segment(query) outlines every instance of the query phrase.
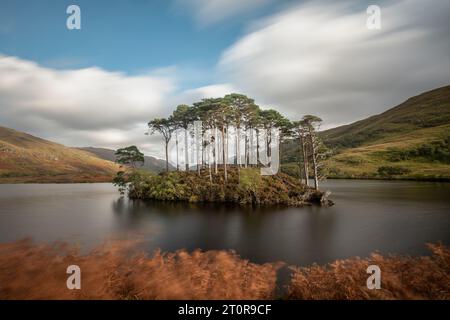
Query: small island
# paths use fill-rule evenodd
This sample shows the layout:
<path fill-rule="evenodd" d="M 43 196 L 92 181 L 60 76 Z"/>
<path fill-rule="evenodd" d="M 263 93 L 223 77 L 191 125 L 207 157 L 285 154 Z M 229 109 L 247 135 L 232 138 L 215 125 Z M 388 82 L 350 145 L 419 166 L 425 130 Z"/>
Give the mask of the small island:
<path fill-rule="evenodd" d="M 223 170 L 219 170 L 219 174 L 213 175 L 210 181 L 208 170 L 202 170 L 200 175 L 195 171 L 175 171 L 162 173 L 155 175 L 140 171 L 135 171 L 128 176 L 128 196 L 132 199 L 141 199 L 167 201 L 206 202 L 231 203 L 246 206 L 261 206 L 280 205 L 287 206 L 322 205 L 333 205 L 332 201 L 328 199 L 328 193 L 306 186 L 297 179 L 283 173 L 267 176 L 261 176 L 259 170 L 255 168 L 241 168 L 239 174 L 235 167 L 229 167 L 228 172 L 228 180 L 226 184 L 223 175 Z"/>
<path fill-rule="evenodd" d="M 168 118 L 157 118 L 148 122 L 148 135 L 157 133 L 162 136 L 165 148 L 166 168 L 165 172 L 156 175 L 137 170 L 138 164 L 144 162 L 144 156 L 135 145 L 117 150 L 116 161 L 127 168 L 118 172 L 114 180 L 121 194 L 127 192 L 130 199 L 143 199 L 167 201 L 212 202 L 259 206 L 272 205 L 300 206 L 313 204 L 332 205 L 332 201 L 327 199 L 329 192 L 319 191 L 319 181 L 324 178 L 323 161 L 329 153 L 318 134 L 322 120 L 318 116 L 306 115 L 297 121 L 291 121 L 274 109 L 261 109 L 254 100 L 242 94 L 233 93 L 220 98 L 203 99 L 190 105 L 179 105 Z M 299 158 L 297 164 L 301 176 L 293 177 L 280 171 L 280 161 L 282 154 L 282 143 L 288 139 L 297 145 Z M 175 159 L 169 160 L 169 155 L 173 155 Z M 310 178 L 314 183 L 310 187 Z"/>

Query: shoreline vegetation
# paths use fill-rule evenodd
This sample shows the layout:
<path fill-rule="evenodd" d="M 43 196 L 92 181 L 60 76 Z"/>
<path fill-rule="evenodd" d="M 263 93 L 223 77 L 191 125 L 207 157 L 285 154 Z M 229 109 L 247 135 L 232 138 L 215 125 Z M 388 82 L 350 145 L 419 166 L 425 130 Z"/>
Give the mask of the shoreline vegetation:
<path fill-rule="evenodd" d="M 29 238 L 18 242 L 0 244 L 0 295 L 0 299 L 143 299 L 157 300 L 172 299 L 328 299 L 351 300 L 374 299 L 450 299 L 450 289 L 448 274 L 450 267 L 450 248 L 440 244 L 428 244 L 431 255 L 414 257 L 406 255 L 382 255 L 376 252 L 366 258 L 357 257 L 335 261 L 326 265 L 290 266 L 282 262 L 259 264 L 248 261 L 232 251 L 192 251 L 180 250 L 173 252 L 156 251 L 149 255 L 134 249 L 137 241 L 117 241 L 102 245 L 85 254 L 80 254 L 77 248 L 64 243 L 34 244 Z M 79 265 L 82 272 L 81 290 L 68 290 L 66 286 L 68 265 Z M 369 290 L 366 286 L 368 275 L 365 271 L 369 265 L 378 265 L 382 271 L 381 290 Z M 290 277 L 281 289 L 277 279 L 277 272 L 286 266 L 290 271 Z"/>
<path fill-rule="evenodd" d="M 201 202 L 233 203 L 243 206 L 265 206 L 278 205 L 291 206 L 318 205 L 329 206 L 334 204 L 328 197 L 330 192 L 325 192 L 306 186 L 297 179 L 283 173 L 279 173 L 269 176 L 260 176 L 260 168 L 242 168 L 238 171 L 236 167 L 228 166 L 227 181 L 224 180 L 223 169 L 218 169 L 217 174 L 210 174 L 208 170 L 194 171 L 176 171 L 161 173 L 156 176 L 142 171 L 136 170 L 122 176 L 120 183 L 116 178 L 116 184 L 123 187 L 122 194 L 127 191 L 129 198 L 136 199 L 166 201 Z"/>

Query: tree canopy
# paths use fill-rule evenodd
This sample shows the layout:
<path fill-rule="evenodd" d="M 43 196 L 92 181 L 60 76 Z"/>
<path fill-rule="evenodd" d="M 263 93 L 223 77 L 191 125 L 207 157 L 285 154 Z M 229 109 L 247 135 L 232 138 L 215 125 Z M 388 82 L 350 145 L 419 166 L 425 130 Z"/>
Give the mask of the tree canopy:
<path fill-rule="evenodd" d="M 118 149 L 115 153 L 116 157 L 116 162 L 122 165 L 128 165 L 132 167 L 133 168 L 135 168 L 137 163 L 139 163 L 143 164 L 144 162 L 144 155 L 137 147 L 133 145 L 128 147 Z"/>
<path fill-rule="evenodd" d="M 230 141 L 234 147 L 234 163 L 239 171 L 240 166 L 268 164 L 281 158 L 281 148 L 278 149 L 277 159 L 272 160 L 271 147 L 273 140 L 273 132 L 278 132 L 276 143 L 282 142 L 287 139 L 298 139 L 301 150 L 300 168 L 303 168 L 305 184 L 308 184 L 308 170 L 310 166 L 315 179 L 315 187 L 318 188 L 318 178 L 320 139 L 316 133 L 322 120 L 318 117 L 311 115 L 305 115 L 302 119 L 292 122 L 275 109 L 261 109 L 252 98 L 236 93 L 232 93 L 219 98 L 206 98 L 191 105 L 182 104 L 178 106 L 168 118 L 157 118 L 147 122 L 152 133 L 160 133 L 164 139 L 166 150 L 166 167 L 168 171 L 168 145 L 174 132 L 184 131 L 185 170 L 190 170 L 190 159 L 198 159 L 201 152 L 201 164 L 196 164 L 199 175 L 202 167 L 208 167 L 211 171 L 211 163 L 206 165 L 206 159 L 211 162 L 211 157 L 216 173 L 219 162 L 224 168 L 225 181 L 227 178 L 227 167 Z M 189 138 L 199 134 L 198 128 L 194 130 L 194 121 L 201 121 L 201 127 L 202 142 L 195 146 Z M 256 164 L 251 154 L 255 144 L 256 139 Z M 189 148 L 195 148 L 196 152 L 193 158 L 188 152 Z M 266 153 L 264 157 L 260 158 L 260 149 Z M 212 156 L 204 151 L 212 148 Z M 177 161 L 178 165 L 178 134 L 177 136 Z M 242 148 L 244 156 L 242 161 Z"/>

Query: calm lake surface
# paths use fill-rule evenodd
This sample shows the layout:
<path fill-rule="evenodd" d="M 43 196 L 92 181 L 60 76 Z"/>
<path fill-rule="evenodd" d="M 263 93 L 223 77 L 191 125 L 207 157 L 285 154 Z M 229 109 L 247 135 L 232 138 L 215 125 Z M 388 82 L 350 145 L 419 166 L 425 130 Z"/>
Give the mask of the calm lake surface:
<path fill-rule="evenodd" d="M 233 249 L 243 257 L 259 263 L 265 262 L 284 261 L 291 264 L 306 265 L 315 262 L 322 264 L 340 258 L 368 255 L 376 249 L 384 253 L 397 253 L 418 254 L 427 253 L 425 243 L 441 241 L 448 246 L 450 242 L 450 183 L 331 180 L 322 183 L 322 189 L 330 190 L 336 205 L 328 208 L 315 207 L 289 208 L 242 209 L 220 205 L 199 205 L 134 201 L 120 198 L 115 188 L 110 184 L 32 184 L 0 185 L 0 242 L 8 242 L 31 236 L 36 242 L 61 240 L 78 244 L 86 250 L 109 239 L 133 239 L 137 237 L 143 240 L 142 246 L 150 253 L 157 248 L 168 251 L 184 248 L 190 250 Z"/>

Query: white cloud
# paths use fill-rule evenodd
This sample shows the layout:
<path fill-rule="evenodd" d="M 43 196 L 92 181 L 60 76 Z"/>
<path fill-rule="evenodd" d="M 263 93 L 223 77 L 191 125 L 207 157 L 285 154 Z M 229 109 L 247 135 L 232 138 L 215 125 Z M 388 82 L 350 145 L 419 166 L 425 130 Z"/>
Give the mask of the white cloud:
<path fill-rule="evenodd" d="M 222 97 L 230 93 L 237 92 L 239 91 L 231 85 L 232 84 L 219 84 L 206 86 L 193 89 L 187 90 L 179 97 L 183 100 L 179 100 L 184 102 L 182 103 L 192 103 L 200 100 L 204 98 L 213 98 Z"/>
<path fill-rule="evenodd" d="M 147 121 L 153 117 L 166 115 L 172 106 L 167 104 L 174 89 L 173 80 L 169 78 L 149 76 L 129 76 L 122 73 L 110 72 L 94 67 L 75 70 L 57 70 L 43 67 L 35 63 L 14 57 L 0 56 L 0 123 L 5 126 L 22 130 L 72 146 L 87 146 L 85 145 L 115 147 L 127 144 L 146 143 L 144 134 Z"/>
<path fill-rule="evenodd" d="M 136 145 L 147 154 L 163 158 L 164 152 L 160 137 L 156 135 L 146 136 L 147 122 L 154 117 L 164 117 L 169 115 L 178 103 L 191 103 L 209 97 L 220 97 L 235 90 L 228 84 L 213 85 L 177 92 L 176 84 L 180 76 L 175 66 L 145 72 L 144 75 L 130 76 L 122 73 L 110 72 L 95 67 L 73 70 L 58 70 L 41 66 L 33 62 L 15 57 L 0 55 L 0 125 L 16 129 L 69 146 L 90 146 L 116 149 L 128 145 Z"/>
<path fill-rule="evenodd" d="M 382 30 L 367 30 L 366 25 L 367 14 L 364 8 L 355 9 L 350 1 L 336 3 L 315 1 L 296 6 L 258 22 L 251 31 L 223 53 L 219 65 L 220 70 L 226 75 L 226 80 L 257 99 L 280 109 L 292 118 L 297 118 L 306 113 L 319 114 L 329 126 L 346 123 L 380 112 L 410 96 L 426 90 L 450 83 L 450 65 L 448 55 L 450 51 L 450 23 L 448 19 L 450 2 L 442 0 L 436 0 L 426 6 L 419 0 L 402 0 L 381 6 Z"/>
<path fill-rule="evenodd" d="M 262 7 L 274 1 L 272 0 L 247 0 L 243 1 L 239 0 L 175 0 L 175 5 L 178 9 L 191 11 L 194 15 L 196 20 L 202 25 L 212 24 L 234 16 L 249 12 L 257 8 Z"/>

